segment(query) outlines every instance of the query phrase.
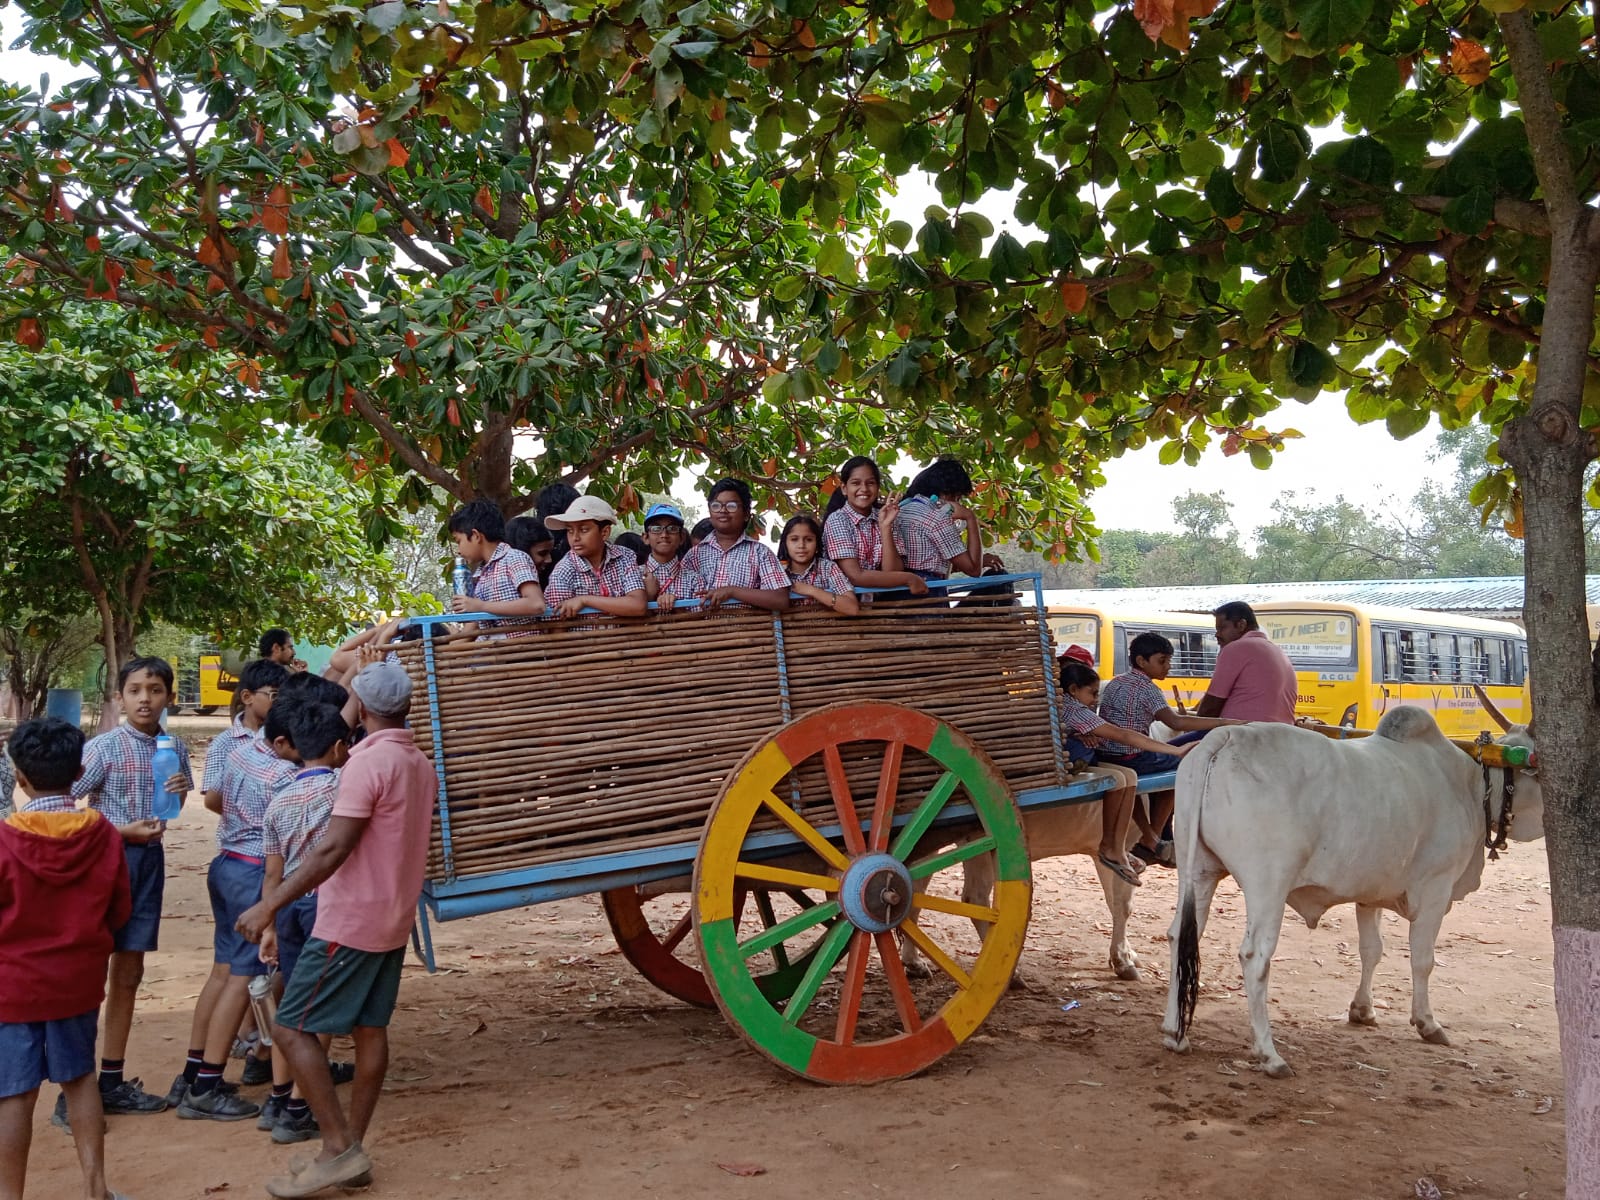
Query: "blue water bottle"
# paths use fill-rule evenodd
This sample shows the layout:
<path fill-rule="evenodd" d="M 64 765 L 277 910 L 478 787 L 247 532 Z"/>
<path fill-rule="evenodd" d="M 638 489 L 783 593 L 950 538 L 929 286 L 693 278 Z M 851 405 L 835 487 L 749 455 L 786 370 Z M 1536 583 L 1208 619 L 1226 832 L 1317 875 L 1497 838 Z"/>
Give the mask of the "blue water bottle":
<path fill-rule="evenodd" d="M 165 734 L 156 738 L 156 748 L 152 761 L 152 812 L 155 819 L 165 821 L 175 820 L 181 813 L 182 794 L 166 791 L 165 783 L 182 769 L 174 738 Z"/>
<path fill-rule="evenodd" d="M 470 595 L 471 571 L 463 557 L 457 556 L 454 561 L 454 566 L 452 574 L 452 589 L 455 595 Z"/>

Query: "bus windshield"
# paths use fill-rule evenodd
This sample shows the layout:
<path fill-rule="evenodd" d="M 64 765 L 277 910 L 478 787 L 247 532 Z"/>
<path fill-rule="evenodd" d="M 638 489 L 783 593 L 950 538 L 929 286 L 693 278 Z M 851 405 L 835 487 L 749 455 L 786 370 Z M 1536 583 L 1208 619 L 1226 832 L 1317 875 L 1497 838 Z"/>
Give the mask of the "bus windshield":
<path fill-rule="evenodd" d="M 1306 611 L 1273 611 L 1258 614 L 1261 630 L 1285 651 L 1294 665 L 1313 669 L 1325 667 L 1350 667 L 1355 661 L 1355 623 L 1349 613 Z"/>
<path fill-rule="evenodd" d="M 1092 614 L 1052 612 L 1048 617 L 1048 623 L 1055 638 L 1058 650 L 1074 644 L 1083 646 L 1099 657 L 1099 619 Z"/>

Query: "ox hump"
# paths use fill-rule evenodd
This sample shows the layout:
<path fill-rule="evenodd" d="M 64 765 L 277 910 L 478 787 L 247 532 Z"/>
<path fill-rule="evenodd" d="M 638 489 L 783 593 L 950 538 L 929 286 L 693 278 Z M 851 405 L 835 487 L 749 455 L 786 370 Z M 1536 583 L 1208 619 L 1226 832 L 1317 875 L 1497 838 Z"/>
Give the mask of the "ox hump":
<path fill-rule="evenodd" d="M 1414 706 L 1400 706 L 1391 709 L 1382 716 L 1375 730 L 1375 735 L 1396 742 L 1423 742 L 1444 743 L 1445 739 L 1433 716 L 1424 709 Z"/>

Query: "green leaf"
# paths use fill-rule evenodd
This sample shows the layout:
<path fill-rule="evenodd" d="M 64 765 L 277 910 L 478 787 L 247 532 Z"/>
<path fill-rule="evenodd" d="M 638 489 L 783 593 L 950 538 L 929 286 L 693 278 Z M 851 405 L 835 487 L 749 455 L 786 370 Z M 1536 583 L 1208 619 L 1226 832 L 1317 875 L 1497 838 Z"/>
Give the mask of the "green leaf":
<path fill-rule="evenodd" d="M 1212 170 L 1205 187 L 1205 196 L 1213 211 L 1218 217 L 1226 219 L 1238 215 L 1244 209 L 1244 199 L 1237 189 L 1230 171 L 1219 166 Z"/>
<path fill-rule="evenodd" d="M 1473 187 L 1452 199 L 1444 208 L 1442 218 L 1445 227 L 1455 232 L 1469 235 L 1481 233 L 1493 219 L 1495 206 L 1495 195 L 1488 188 Z"/>
<path fill-rule="evenodd" d="M 1289 0 L 1288 9 L 1306 47 L 1312 50 L 1326 50 L 1335 48 L 1354 40 L 1372 14 L 1374 0 Z"/>
<path fill-rule="evenodd" d="M 1289 362 L 1289 373 L 1296 386 L 1302 388 L 1317 388 L 1334 378 L 1335 365 L 1329 355 L 1320 348 L 1307 341 L 1296 342 L 1291 352 Z"/>
<path fill-rule="evenodd" d="M 1321 273 L 1303 259 L 1297 259 L 1289 265 L 1284 280 L 1284 292 L 1286 300 L 1297 306 L 1304 306 L 1317 299 L 1322 289 Z"/>
<path fill-rule="evenodd" d="M 1397 61 L 1385 56 L 1372 59 L 1352 73 L 1348 87 L 1348 103 L 1350 112 L 1363 124 L 1369 127 L 1379 124 L 1387 114 L 1391 105 L 1401 91 L 1401 80 Z"/>
<path fill-rule="evenodd" d="M 1309 148 L 1309 139 L 1304 130 L 1280 120 L 1275 120 L 1268 123 L 1262 134 L 1257 156 L 1257 163 L 1264 181 L 1270 183 L 1285 183 L 1295 178 Z"/>
<path fill-rule="evenodd" d="M 778 372 L 769 375 L 762 381 L 762 396 L 769 404 L 777 404 L 787 397 L 790 391 L 791 377 L 788 372 Z"/>
<path fill-rule="evenodd" d="M 990 279 L 996 282 L 1026 278 L 1033 274 L 1032 261 L 1028 251 L 1009 232 L 1002 232 L 995 241 L 990 253 Z"/>
<path fill-rule="evenodd" d="M 1386 423 L 1389 433 L 1397 439 L 1403 440 L 1412 436 L 1426 427 L 1430 418 L 1430 412 L 1425 408 L 1400 408 L 1390 412 L 1386 419 Z"/>
<path fill-rule="evenodd" d="M 904 347 L 888 362 L 887 377 L 891 385 L 901 389 L 907 389 L 913 386 L 921 377 L 922 370 L 920 362 L 910 354 L 908 347 Z"/>
<path fill-rule="evenodd" d="M 399 25 L 406 15 L 406 5 L 403 0 L 384 0 L 366 8 L 363 18 L 364 23 L 378 32 L 384 34 L 390 33 Z"/>

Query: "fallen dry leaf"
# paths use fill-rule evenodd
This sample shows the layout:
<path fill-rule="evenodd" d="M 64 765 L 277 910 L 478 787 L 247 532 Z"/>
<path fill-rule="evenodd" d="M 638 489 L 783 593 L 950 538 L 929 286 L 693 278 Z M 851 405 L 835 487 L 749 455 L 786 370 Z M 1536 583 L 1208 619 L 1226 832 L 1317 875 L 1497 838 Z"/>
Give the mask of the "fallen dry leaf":
<path fill-rule="evenodd" d="M 742 1177 L 752 1177 L 764 1175 L 767 1169 L 759 1164 L 747 1163 L 726 1163 L 720 1162 L 715 1165 L 721 1170 L 731 1175 Z"/>

